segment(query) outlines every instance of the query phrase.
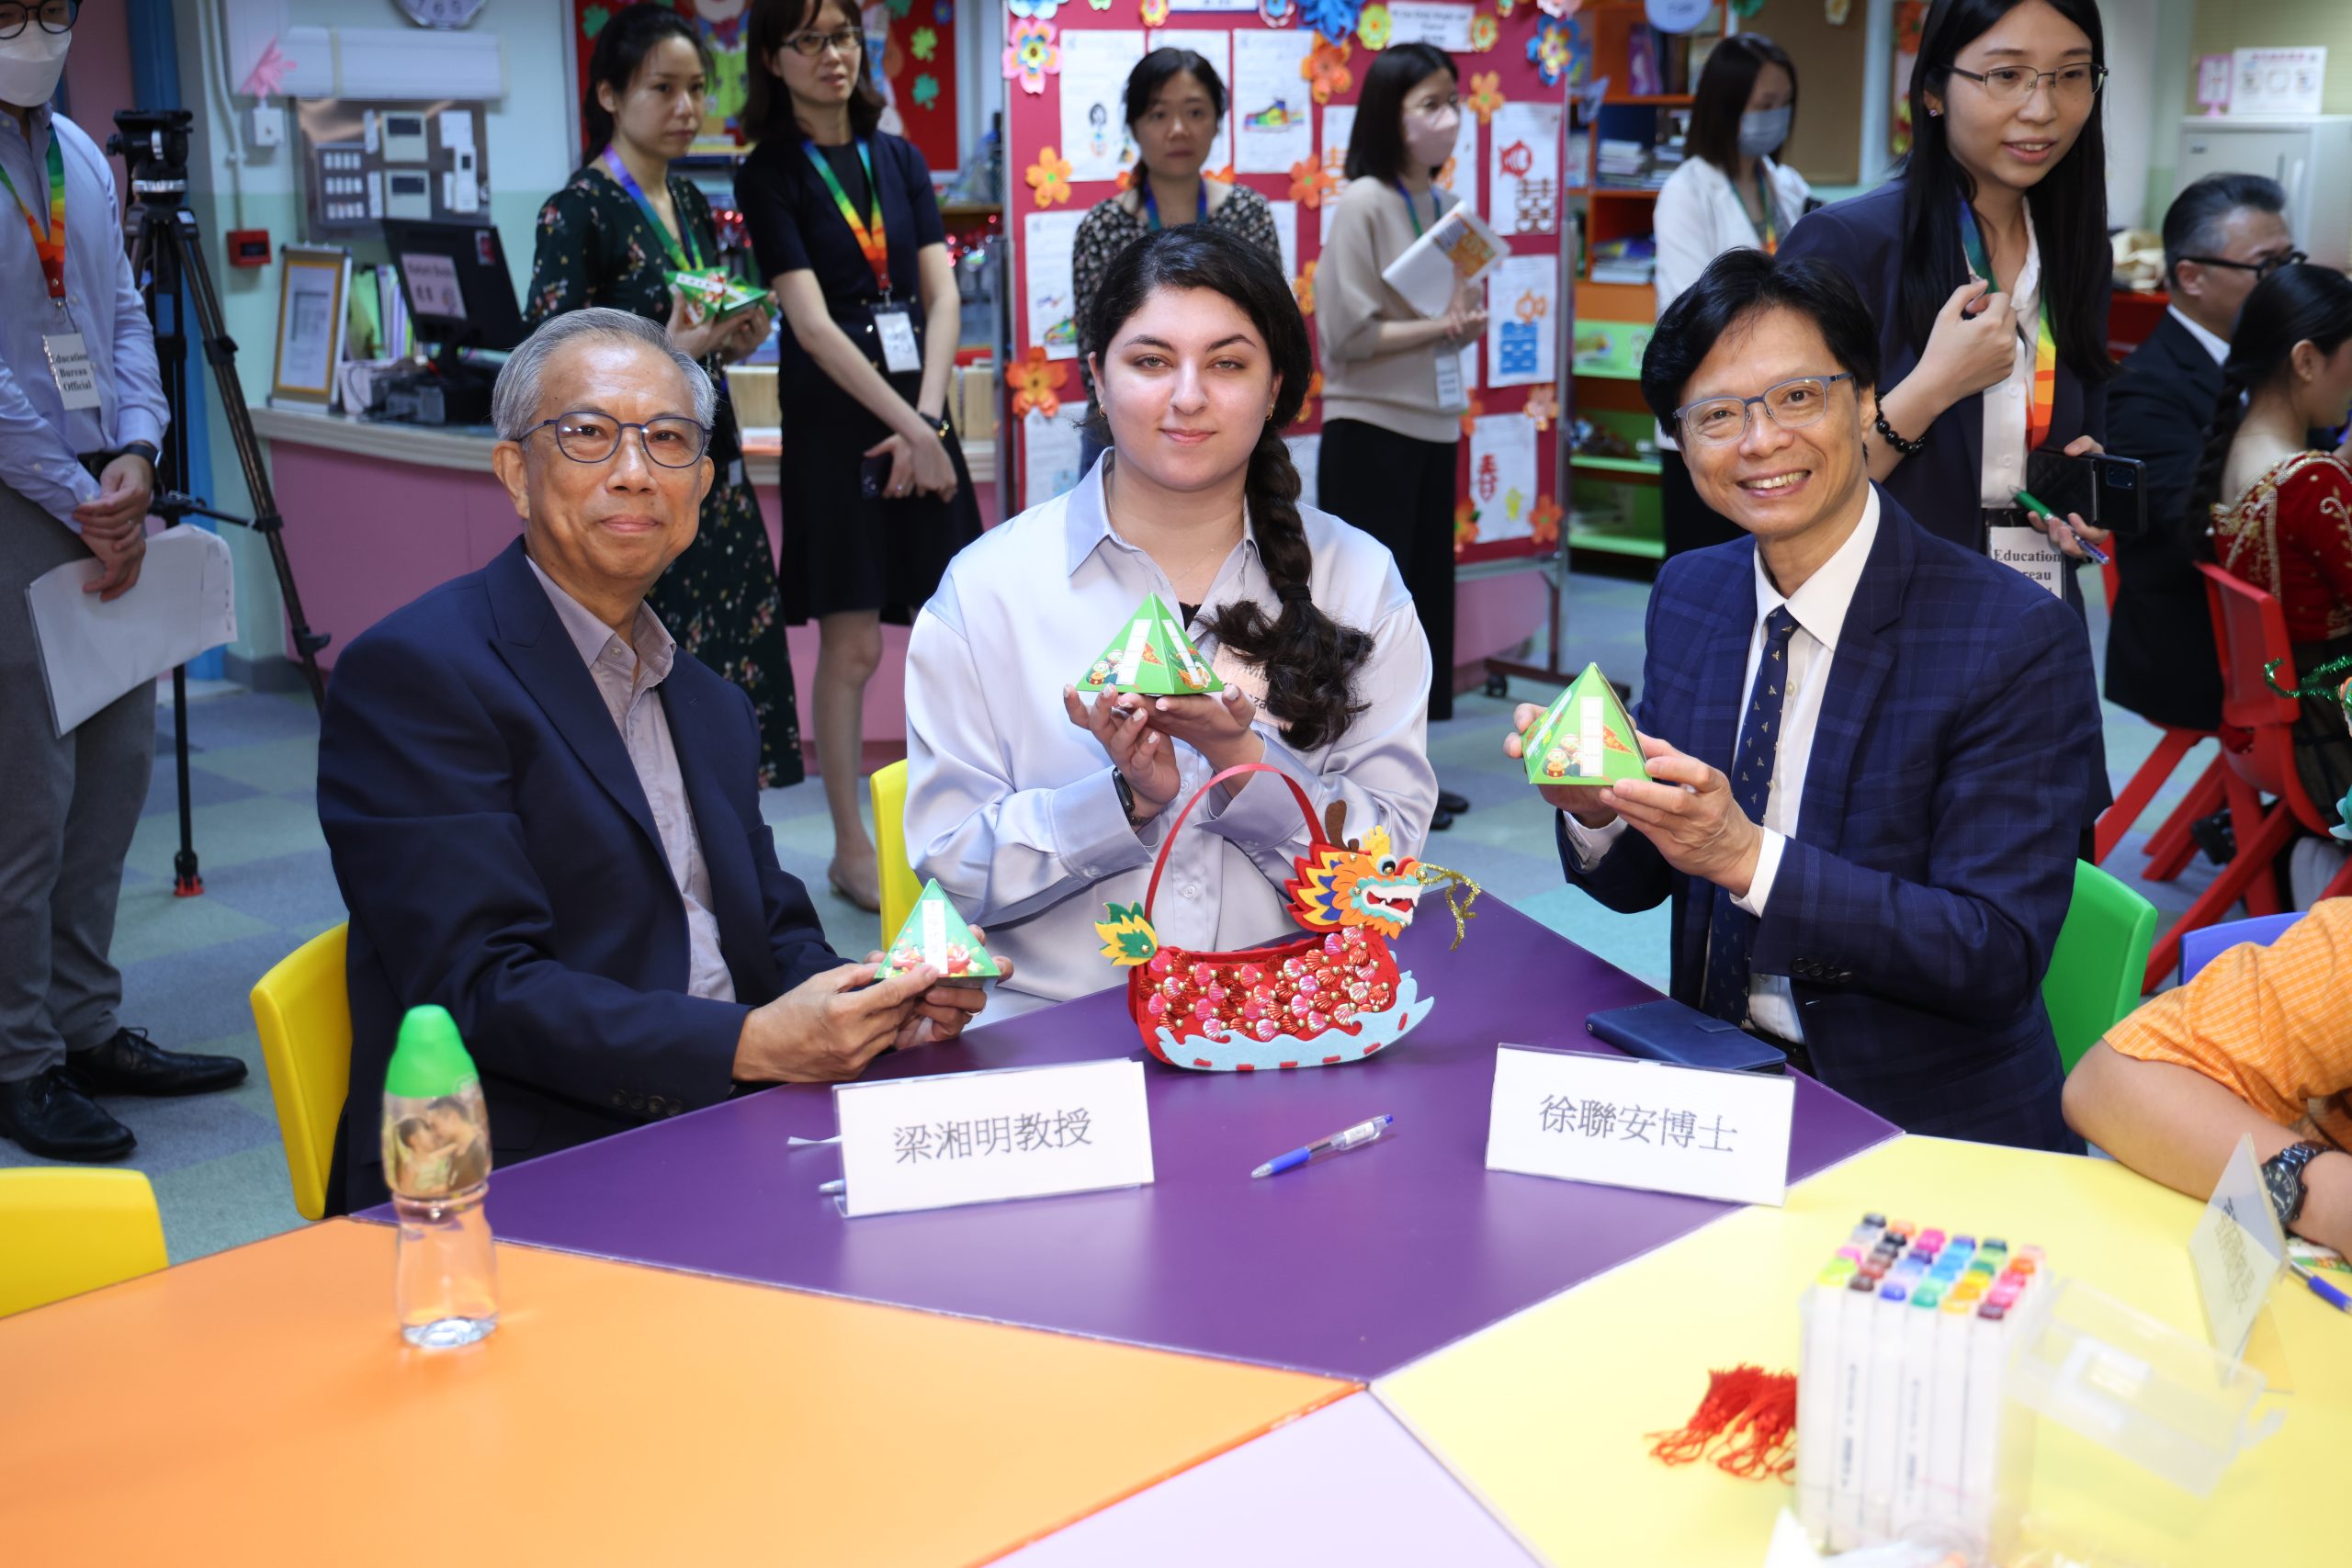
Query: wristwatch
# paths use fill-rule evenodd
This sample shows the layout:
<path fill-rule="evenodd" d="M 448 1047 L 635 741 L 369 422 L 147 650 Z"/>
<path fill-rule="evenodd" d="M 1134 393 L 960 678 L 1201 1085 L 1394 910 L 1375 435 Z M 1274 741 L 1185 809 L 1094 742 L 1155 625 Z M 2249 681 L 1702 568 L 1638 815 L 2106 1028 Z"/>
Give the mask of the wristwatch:
<path fill-rule="evenodd" d="M 140 456 L 149 463 L 151 470 L 160 468 L 160 450 L 153 444 L 142 440 L 126 443 L 118 451 L 116 456 L 131 455 Z"/>
<path fill-rule="evenodd" d="M 1124 773 L 1114 769 L 1114 788 L 1124 813 L 1131 827 L 1136 826 L 1136 800 L 1132 787 Z"/>
<path fill-rule="evenodd" d="M 2261 1164 L 2261 1174 L 2271 1202 L 2283 1226 L 2291 1226 L 2299 1217 L 2308 1197 L 2303 1170 L 2313 1157 L 2331 1151 L 2327 1145 L 2312 1141 L 2301 1141 L 2289 1146 Z"/>
<path fill-rule="evenodd" d="M 944 412 L 934 419 L 931 416 L 925 415 L 918 409 L 918 417 L 924 419 L 940 439 L 945 440 L 953 434 L 951 423 Z"/>

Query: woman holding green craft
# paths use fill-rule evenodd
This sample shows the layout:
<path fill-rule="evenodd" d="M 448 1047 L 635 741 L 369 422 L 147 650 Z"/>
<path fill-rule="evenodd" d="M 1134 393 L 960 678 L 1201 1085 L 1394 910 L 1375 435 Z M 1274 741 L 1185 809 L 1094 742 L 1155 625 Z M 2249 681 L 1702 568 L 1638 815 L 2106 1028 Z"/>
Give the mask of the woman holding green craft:
<path fill-rule="evenodd" d="M 1418 855 L 1429 829 L 1437 784 L 1425 748 L 1429 649 L 1389 551 L 1368 535 L 1297 501 L 1300 482 L 1281 434 L 1296 413 L 1313 369 L 1305 324 L 1279 267 L 1259 249 L 1209 224 L 1149 234 L 1110 262 L 1081 335 L 1112 447 L 1073 491 L 1011 520 L 960 553 L 913 628 L 908 654 L 909 784 L 905 821 L 910 857 L 1018 968 L 998 1004 L 1039 1006 L 1118 983 L 1094 928 L 1109 903 L 1141 904 L 1159 851 L 1168 852 L 1151 917 L 1165 946 L 1228 951 L 1295 933 L 1284 888 L 1309 840 L 1297 804 L 1278 782 L 1251 774 L 1208 791 L 1177 832 L 1173 818 L 1216 773 L 1240 763 L 1269 762 L 1303 786 L 1319 820 L 1340 807 L 1347 838 L 1384 828 L 1397 856 Z M 1154 617 L 1132 666 L 1165 678 L 1120 680 L 1135 619 L 1154 594 L 1173 613 Z M 1186 647 L 1225 689 L 1183 693 Z M 1114 688 L 1090 699 L 1079 682 Z"/>
<path fill-rule="evenodd" d="M 721 370 L 765 340 L 771 318 L 758 308 L 724 320 L 695 321 L 664 274 L 718 266 L 717 228 L 707 198 L 669 165 L 690 146 L 702 114 L 710 61 L 692 23 L 662 6 L 645 3 L 618 13 L 597 35 L 582 107 L 589 137 L 603 149 L 541 208 L 526 313 L 529 324 L 589 305 L 618 308 L 664 322 L 679 348 L 705 363 L 723 392 L 709 447 L 717 476 L 703 506 L 697 537 L 655 585 L 647 600 L 679 645 L 747 693 L 762 733 L 761 783 L 773 788 L 791 784 L 804 777 L 795 691 L 772 557 L 755 494 L 743 470 L 741 434 Z"/>

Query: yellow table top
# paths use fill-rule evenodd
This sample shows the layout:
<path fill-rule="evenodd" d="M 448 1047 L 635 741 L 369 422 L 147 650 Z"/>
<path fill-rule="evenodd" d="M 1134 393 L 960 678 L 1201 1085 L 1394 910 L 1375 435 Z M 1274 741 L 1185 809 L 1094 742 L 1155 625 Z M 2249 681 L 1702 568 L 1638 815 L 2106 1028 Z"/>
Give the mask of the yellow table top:
<path fill-rule="evenodd" d="M 2086 1282 L 2200 1340 L 2206 1333 L 2186 1245 L 2202 1207 L 2111 1162 L 1906 1136 L 1862 1154 L 1792 1190 L 1786 1209 L 1749 1208 L 1380 1380 L 1374 1391 L 1531 1548 L 1555 1563 L 1758 1563 L 1778 1511 L 1794 1497 L 1790 1485 L 1736 1480 L 1704 1463 L 1669 1469 L 1651 1458 L 1643 1434 L 1681 1427 L 1705 1394 L 1708 1371 L 1747 1361 L 1792 1371 L 1798 1366 L 1799 1295 L 1863 1213 L 2044 1247 L 2055 1275 Z M 2049 1421 L 2041 1422 L 2025 1537 L 2112 1564 L 2239 1564 L 2314 1562 L 2314 1531 L 2329 1530 L 2352 1441 L 2352 1317 L 2332 1311 L 2289 1277 L 2272 1295 L 2275 1338 L 2257 1327 L 2254 1364 L 2294 1391 L 2271 1402 L 2287 1412 L 2283 1428 L 2235 1461 L 2210 1499 L 2196 1499 Z"/>

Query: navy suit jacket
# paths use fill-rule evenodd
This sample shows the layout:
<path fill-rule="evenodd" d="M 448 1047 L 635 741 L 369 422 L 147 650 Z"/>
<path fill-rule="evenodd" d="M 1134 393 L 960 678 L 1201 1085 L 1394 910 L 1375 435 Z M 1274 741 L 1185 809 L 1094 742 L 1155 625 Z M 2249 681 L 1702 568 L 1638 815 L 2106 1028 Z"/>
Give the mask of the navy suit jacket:
<path fill-rule="evenodd" d="M 1897 178 L 1862 195 L 1821 208 L 1803 217 L 1778 248 L 1781 260 L 1808 255 L 1829 262 L 1847 274 L 1880 330 L 1880 390 L 1895 388 L 1917 367 L 1923 345 L 1910 343 L 1901 323 L 1900 283 L 1909 263 L 1902 229 L 1903 183 Z M 1883 488 L 1933 534 L 1980 551 L 1984 401 L 1980 392 L 1953 404 L 1926 433 L 1927 449 L 1898 463 Z M 2062 358 L 2056 368 L 2051 426 L 2045 445 L 2059 448 L 2084 434 L 2105 441 L 2105 384 L 2087 388 Z M 2104 293 L 2100 304 L 2102 339 L 2107 305 Z"/>
<path fill-rule="evenodd" d="M 319 747 L 319 812 L 351 923 L 347 973 L 355 1042 L 343 1148 L 345 1203 L 355 1208 L 384 1200 L 376 1106 L 400 1021 L 413 1004 L 447 1006 L 482 1073 L 495 1151 L 502 1162 L 543 1154 L 729 1097 L 733 1057 L 745 1013 L 842 961 L 829 949 L 802 884 L 781 869 L 756 796 L 759 736 L 750 699 L 682 649 L 660 692 L 708 874 L 722 952 L 739 1000 L 731 1003 L 688 996 L 689 946 L 683 904 L 621 733 L 518 541 L 482 570 L 451 581 L 389 616 L 351 643 L 334 667 Z"/>
<path fill-rule="evenodd" d="M 1754 971 L 1790 978 L 1805 1041 L 1821 1080 L 1911 1132 L 2079 1152 L 2059 1112 L 2063 1071 L 2040 988 L 2071 899 L 2080 825 L 2087 818 L 2079 768 L 2049 766 L 2052 755 L 2098 725 L 2098 699 L 2086 629 L 2076 614 L 2013 570 L 1927 533 L 1883 491 L 1879 530 L 1840 632 L 1809 761 L 1796 830 L 1788 842 L 1752 946 Z M 1639 728 L 1722 771 L 1733 762 L 1756 610 L 1752 539 L 1677 556 L 1661 570 L 1649 604 Z M 1589 872 L 1579 873 L 1562 819 L 1558 836 L 1567 876 L 1609 908 L 1630 913 L 1672 899 L 1672 995 L 1698 1006 L 1713 890 L 1669 867 L 1651 841 L 1629 828 Z"/>

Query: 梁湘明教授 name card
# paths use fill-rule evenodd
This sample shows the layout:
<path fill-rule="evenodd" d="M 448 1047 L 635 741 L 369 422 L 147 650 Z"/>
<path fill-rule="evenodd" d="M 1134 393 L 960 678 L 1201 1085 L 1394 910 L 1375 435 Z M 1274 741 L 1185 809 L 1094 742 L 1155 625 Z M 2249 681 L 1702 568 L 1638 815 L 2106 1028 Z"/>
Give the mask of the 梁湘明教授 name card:
<path fill-rule="evenodd" d="M 1148 1184 L 1154 1177 L 1142 1063 L 1125 1059 L 842 1085 L 834 1091 L 842 1150 L 844 1213 L 853 1217 Z"/>
<path fill-rule="evenodd" d="M 1532 1049 L 1506 1044 L 1498 1049 L 1487 1160 L 1487 1168 L 1735 1201 L 1780 1205 L 1784 1201 L 1794 1089 L 1790 1077 L 1687 1067 L 1611 1055 Z"/>

